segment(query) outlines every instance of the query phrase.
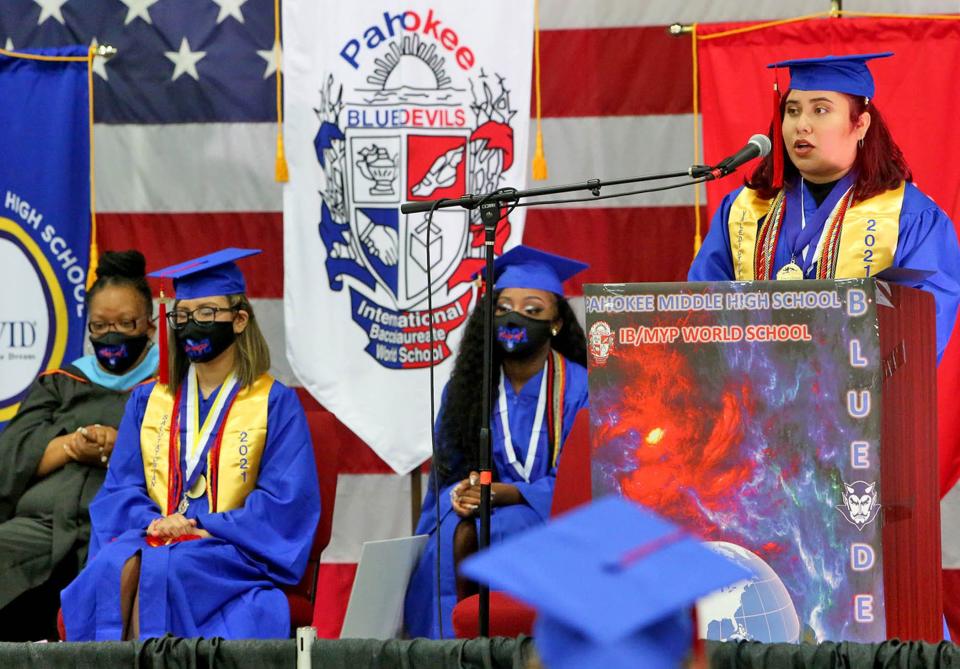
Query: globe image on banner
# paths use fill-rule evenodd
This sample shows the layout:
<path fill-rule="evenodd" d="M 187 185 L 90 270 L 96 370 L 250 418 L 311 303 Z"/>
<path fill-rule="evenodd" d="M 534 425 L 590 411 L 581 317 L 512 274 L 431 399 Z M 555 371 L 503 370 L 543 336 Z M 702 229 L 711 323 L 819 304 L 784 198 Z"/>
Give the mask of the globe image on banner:
<path fill-rule="evenodd" d="M 727 542 L 706 542 L 708 547 L 753 573 L 752 577 L 723 588 L 700 600 L 697 605 L 700 638 L 719 641 L 750 640 L 768 643 L 799 641 L 801 629 L 799 618 L 794 604 L 781 579 L 765 561 L 750 550 Z"/>

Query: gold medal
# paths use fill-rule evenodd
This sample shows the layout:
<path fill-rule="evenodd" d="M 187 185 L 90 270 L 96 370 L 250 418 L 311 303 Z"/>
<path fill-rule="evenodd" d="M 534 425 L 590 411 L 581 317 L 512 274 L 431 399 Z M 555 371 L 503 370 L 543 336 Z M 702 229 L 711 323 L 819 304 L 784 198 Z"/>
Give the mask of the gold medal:
<path fill-rule="evenodd" d="M 193 485 L 189 490 L 187 494 L 187 497 L 194 499 L 200 498 L 206 491 L 206 478 L 202 473 L 196 480 Z"/>
<path fill-rule="evenodd" d="M 777 272 L 776 277 L 777 280 L 803 280 L 803 273 L 800 267 L 796 263 L 791 261 L 791 262 L 784 266 Z"/>

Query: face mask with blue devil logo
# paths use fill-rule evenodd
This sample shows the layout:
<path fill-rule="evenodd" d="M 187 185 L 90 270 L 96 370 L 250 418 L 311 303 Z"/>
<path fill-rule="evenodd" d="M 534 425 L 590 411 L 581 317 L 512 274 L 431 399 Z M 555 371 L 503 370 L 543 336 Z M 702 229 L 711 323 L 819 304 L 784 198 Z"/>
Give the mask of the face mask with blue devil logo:
<path fill-rule="evenodd" d="M 507 313 L 495 316 L 494 320 L 496 341 L 508 358 L 524 358 L 540 350 L 551 337 L 551 321 L 535 319 L 512 311 Z"/>
<path fill-rule="evenodd" d="M 113 331 L 96 338 L 91 337 L 90 341 L 99 364 L 106 370 L 114 374 L 122 374 L 132 368 L 139 359 L 149 341 L 149 337 L 145 334 L 137 335 L 128 335 Z"/>
<path fill-rule="evenodd" d="M 178 342 L 191 362 L 202 363 L 213 360 L 226 350 L 236 339 L 232 321 L 216 321 L 211 323 L 200 325 L 190 322 L 181 330 L 175 331 Z"/>

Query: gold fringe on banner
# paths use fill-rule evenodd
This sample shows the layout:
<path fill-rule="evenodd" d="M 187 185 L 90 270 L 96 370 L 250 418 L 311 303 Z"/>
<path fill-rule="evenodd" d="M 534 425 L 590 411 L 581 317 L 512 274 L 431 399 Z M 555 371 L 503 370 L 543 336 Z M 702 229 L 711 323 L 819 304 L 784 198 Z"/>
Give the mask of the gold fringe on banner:
<path fill-rule="evenodd" d="M 91 223 L 89 261 L 86 286 L 89 291 L 96 278 L 96 273 L 98 266 L 99 254 L 97 240 L 96 199 L 94 131 L 94 98 L 93 75 L 93 59 L 97 57 L 98 47 L 91 44 L 87 57 L 88 105 L 89 159 L 90 209 L 90 219 Z"/>
<path fill-rule="evenodd" d="M 697 41 L 698 39 L 697 24 L 693 24 L 691 28 L 693 87 L 693 165 L 701 164 L 700 154 L 699 103 L 699 83 Z M 694 191 L 694 201 L 695 227 L 693 255 L 695 258 L 701 248 L 702 242 L 701 199 L 701 186 L 697 184 Z"/>

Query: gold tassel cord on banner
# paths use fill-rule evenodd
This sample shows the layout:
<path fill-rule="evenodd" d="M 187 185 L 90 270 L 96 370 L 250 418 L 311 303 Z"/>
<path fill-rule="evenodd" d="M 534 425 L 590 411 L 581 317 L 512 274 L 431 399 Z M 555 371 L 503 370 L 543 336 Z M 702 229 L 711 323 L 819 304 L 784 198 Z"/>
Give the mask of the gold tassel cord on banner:
<path fill-rule="evenodd" d="M 97 239 L 96 199 L 95 160 L 94 111 L 93 58 L 100 57 L 108 60 L 117 54 L 117 49 L 109 45 L 91 45 L 87 58 L 88 103 L 89 162 L 90 202 L 90 217 L 91 223 L 89 260 L 86 286 L 89 291 L 95 281 L 99 258 Z"/>
<path fill-rule="evenodd" d="M 828 18 L 834 15 L 829 11 L 806 15 L 756 24 L 711 34 L 699 36 L 699 40 L 708 40 L 731 36 L 784 25 L 820 18 Z"/>
<path fill-rule="evenodd" d="M 699 35 L 697 39 L 701 41 L 722 38 L 807 20 L 821 18 L 868 18 L 948 21 L 960 20 L 960 15 L 954 14 L 914 14 L 863 12 L 839 9 L 832 9 L 828 11 L 751 25 L 716 33 L 704 35 Z M 677 36 L 692 32 L 693 24 L 673 23 L 668 28 L 669 34 Z"/>
<path fill-rule="evenodd" d="M 692 94 L 693 100 L 693 165 L 701 164 L 700 156 L 699 103 L 699 86 L 697 40 L 697 24 L 693 24 L 691 30 L 692 56 L 693 86 Z M 702 244 L 702 232 L 700 187 L 698 183 L 694 188 L 694 208 L 695 228 L 693 257 L 698 254 Z"/>
<path fill-rule="evenodd" d="M 894 19 L 923 20 L 930 20 L 951 21 L 960 20 L 960 15 L 952 14 L 898 14 L 859 12 L 851 10 L 839 10 L 835 13 L 839 16 L 854 18 L 871 18 Z"/>
<path fill-rule="evenodd" d="M 40 61 L 53 62 L 88 62 L 90 56 L 53 56 L 18 52 L 0 48 L 0 55 L 19 59 Z"/>
<path fill-rule="evenodd" d="M 277 120 L 277 137 L 275 163 L 275 180 L 282 183 L 289 182 L 289 170 L 285 155 L 283 128 L 282 66 L 281 25 L 280 0 L 274 0 L 275 38 L 274 42 L 276 63 L 276 98 Z"/>
<path fill-rule="evenodd" d="M 532 176 L 534 180 L 546 180 L 548 176 L 548 168 L 544 148 L 541 119 L 541 76 L 540 41 L 539 0 L 534 0 L 534 72 L 536 107 L 536 139 L 535 152 L 532 162 Z"/>

